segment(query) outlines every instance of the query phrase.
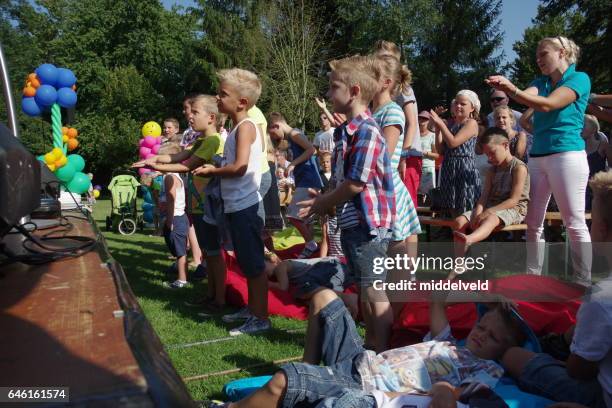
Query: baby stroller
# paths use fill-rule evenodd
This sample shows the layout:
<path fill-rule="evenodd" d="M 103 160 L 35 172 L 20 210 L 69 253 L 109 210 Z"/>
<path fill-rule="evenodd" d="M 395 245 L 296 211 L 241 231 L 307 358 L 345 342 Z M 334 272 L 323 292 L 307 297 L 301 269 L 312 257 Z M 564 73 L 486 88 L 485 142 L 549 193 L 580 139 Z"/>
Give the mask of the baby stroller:
<path fill-rule="evenodd" d="M 137 210 L 137 192 L 140 185 L 134 172 L 127 170 L 113 171 L 113 177 L 108 187 L 111 194 L 111 201 L 112 207 L 110 216 L 106 216 L 106 229 L 116 231 L 123 235 L 130 235 L 135 233 L 138 228 L 143 229 L 144 225 L 142 214 L 139 216 Z"/>

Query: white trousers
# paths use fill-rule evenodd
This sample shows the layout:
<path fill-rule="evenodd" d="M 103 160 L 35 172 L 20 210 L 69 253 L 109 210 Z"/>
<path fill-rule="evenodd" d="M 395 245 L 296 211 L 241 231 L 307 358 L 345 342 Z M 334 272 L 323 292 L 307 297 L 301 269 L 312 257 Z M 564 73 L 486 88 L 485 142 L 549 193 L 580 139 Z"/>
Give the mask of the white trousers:
<path fill-rule="evenodd" d="M 542 235 L 547 206 L 552 192 L 559 209 L 560 213 L 568 235 L 572 256 L 575 281 L 583 283 L 590 283 L 592 258 L 591 239 L 585 219 L 585 192 L 588 180 L 589 168 L 585 151 L 571 151 L 540 157 L 530 157 L 529 161 L 530 183 L 530 200 L 525 221 L 528 227 L 526 236 L 527 240 L 527 272 L 533 274 L 540 274 L 543 266 L 545 245 Z"/>

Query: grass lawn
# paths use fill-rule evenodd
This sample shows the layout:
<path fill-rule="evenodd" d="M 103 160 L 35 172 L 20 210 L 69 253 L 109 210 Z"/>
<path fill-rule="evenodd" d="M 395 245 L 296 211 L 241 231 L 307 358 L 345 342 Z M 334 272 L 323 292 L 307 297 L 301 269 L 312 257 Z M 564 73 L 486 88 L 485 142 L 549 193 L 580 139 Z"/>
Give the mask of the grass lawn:
<path fill-rule="evenodd" d="M 105 230 L 105 217 L 110 214 L 110 200 L 98 200 L 94 209 L 94 217 L 105 238 L 111 254 L 123 267 L 132 289 L 145 313 L 164 345 L 178 372 L 184 379 L 194 399 L 220 398 L 222 386 L 230 380 L 248 376 L 272 374 L 274 365 L 248 369 L 228 375 L 217 375 L 202 379 L 189 378 L 221 371 L 268 363 L 278 360 L 301 356 L 306 322 L 271 316 L 274 329 L 267 333 L 254 336 L 241 336 L 225 340 L 228 336 L 228 330 L 236 325 L 223 324 L 220 319 L 208 320 L 197 315 L 198 310 L 184 305 L 183 301 L 205 292 L 205 283 L 197 283 L 190 288 L 177 291 L 166 289 L 162 286 L 164 271 L 172 262 L 162 237 L 150 237 L 151 230 L 140 231 L 129 237 Z M 224 340 L 207 344 L 193 345 L 188 344 L 216 339 Z"/>

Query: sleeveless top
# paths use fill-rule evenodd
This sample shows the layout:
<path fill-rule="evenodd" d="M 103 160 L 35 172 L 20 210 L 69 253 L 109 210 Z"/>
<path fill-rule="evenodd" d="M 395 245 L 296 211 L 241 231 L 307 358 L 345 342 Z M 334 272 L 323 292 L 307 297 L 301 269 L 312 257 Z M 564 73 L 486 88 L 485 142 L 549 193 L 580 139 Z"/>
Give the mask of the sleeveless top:
<path fill-rule="evenodd" d="M 296 188 L 310 188 L 319 189 L 323 187 L 323 183 L 319 174 L 318 167 L 316 163 L 314 155 L 313 155 L 304 162 L 299 164 L 294 168 L 293 173 Z M 288 138 L 289 145 L 293 159 L 298 157 L 305 151 L 302 147 Z M 300 129 L 294 128 L 293 131 L 299 133 L 301 137 L 306 138 Z"/>
<path fill-rule="evenodd" d="M 185 204 L 186 206 L 185 194 L 184 181 L 178 173 L 169 173 L 164 176 L 164 182 L 166 177 L 173 177 L 174 179 L 179 181 L 179 183 L 176 187 L 175 192 L 174 209 L 173 216 L 181 216 L 185 214 Z"/>
<path fill-rule="evenodd" d="M 224 164 L 233 164 L 236 159 L 236 153 L 237 143 L 236 138 L 237 130 L 244 122 L 249 122 L 255 127 L 256 135 L 254 142 L 251 144 L 248 164 L 246 173 L 240 177 L 223 177 L 221 180 L 221 191 L 224 204 L 225 213 L 233 213 L 247 208 L 258 203 L 262 199 L 258 191 L 261 183 L 261 169 L 262 143 L 258 126 L 249 118 L 245 118 L 236 125 L 229 134 L 224 146 Z"/>
<path fill-rule="evenodd" d="M 504 169 L 496 166 L 491 166 L 489 172 L 492 173 L 492 184 L 491 189 L 486 206 L 487 208 L 498 204 L 508 199 L 511 194 L 513 182 L 513 178 L 512 171 L 518 166 L 526 166 L 523 162 L 515 157 L 512 160 Z M 517 206 L 515 207 L 521 215 L 526 216 L 529 199 L 530 183 L 529 172 L 527 175 Z"/>

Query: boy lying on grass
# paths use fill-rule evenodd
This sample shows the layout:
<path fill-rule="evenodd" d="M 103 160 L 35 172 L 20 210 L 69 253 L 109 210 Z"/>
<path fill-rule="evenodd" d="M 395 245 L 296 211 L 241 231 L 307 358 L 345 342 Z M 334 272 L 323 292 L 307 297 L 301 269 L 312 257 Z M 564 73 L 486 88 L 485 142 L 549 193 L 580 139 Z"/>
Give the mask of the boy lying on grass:
<path fill-rule="evenodd" d="M 379 354 L 365 349 L 348 310 L 332 290 L 322 289 L 312 295 L 303 362 L 284 365 L 265 386 L 241 401 L 224 405 L 230 407 L 260 407 L 335 406 L 338 399 L 350 399 L 350 406 L 373 407 L 381 406 L 372 392 L 381 394 L 388 399 L 400 398 L 407 394 L 425 394 L 431 396 L 430 407 L 454 406 L 460 395 L 469 384 L 479 383 L 493 388 L 505 370 L 493 360 L 498 359 L 511 347 L 523 344 L 526 337 L 521 324 L 510 309 L 510 305 L 496 295 L 479 295 L 481 301 L 497 301 L 472 329 L 464 346 L 459 346 L 451 334 L 445 311 L 446 301 L 434 300 L 430 306 L 430 331 L 421 343 L 389 350 Z"/>

